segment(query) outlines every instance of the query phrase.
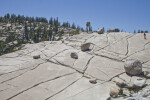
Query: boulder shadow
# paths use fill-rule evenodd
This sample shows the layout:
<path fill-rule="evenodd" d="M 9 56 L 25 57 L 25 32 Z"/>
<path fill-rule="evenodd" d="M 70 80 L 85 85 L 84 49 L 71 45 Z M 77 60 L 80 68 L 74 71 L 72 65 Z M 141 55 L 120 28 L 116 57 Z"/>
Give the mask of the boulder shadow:
<path fill-rule="evenodd" d="M 89 52 L 93 49 L 86 49 L 88 50 L 84 50 L 83 52 Z"/>

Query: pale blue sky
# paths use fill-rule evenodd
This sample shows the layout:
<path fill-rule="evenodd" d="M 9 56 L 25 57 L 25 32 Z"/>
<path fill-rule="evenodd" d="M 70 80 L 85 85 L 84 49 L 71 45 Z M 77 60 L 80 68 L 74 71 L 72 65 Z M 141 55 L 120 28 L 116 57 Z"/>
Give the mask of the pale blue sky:
<path fill-rule="evenodd" d="M 0 16 L 4 16 L 6 13 L 15 14 L 19 14 L 27 16 L 32 16 L 45 17 L 49 19 L 51 16 L 54 17 L 58 17 L 61 22 L 65 21 L 69 21 L 70 23 L 75 22 L 76 25 L 79 25 L 85 28 L 85 22 L 90 21 L 94 30 L 97 30 L 98 28 L 105 27 L 105 29 L 112 28 L 117 28 L 122 29 L 129 32 L 133 32 L 135 28 L 137 31 L 138 29 L 149 30 L 150 32 L 150 0 L 1 0 L 0 5 Z"/>

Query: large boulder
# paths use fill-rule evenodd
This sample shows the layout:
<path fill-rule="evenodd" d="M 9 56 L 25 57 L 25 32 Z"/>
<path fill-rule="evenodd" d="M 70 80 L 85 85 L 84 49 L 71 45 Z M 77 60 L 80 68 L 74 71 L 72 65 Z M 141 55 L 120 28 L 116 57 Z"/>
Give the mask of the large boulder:
<path fill-rule="evenodd" d="M 128 59 L 130 60 L 126 60 L 124 66 L 126 73 L 130 75 L 138 75 L 142 73 L 142 65 L 140 61 L 133 59 Z"/>
<path fill-rule="evenodd" d="M 81 45 L 81 50 L 84 51 L 89 50 L 90 44 L 91 43 L 86 43 Z"/>
<path fill-rule="evenodd" d="M 104 28 L 100 29 L 98 29 L 97 33 L 99 34 L 103 34 L 104 32 Z"/>

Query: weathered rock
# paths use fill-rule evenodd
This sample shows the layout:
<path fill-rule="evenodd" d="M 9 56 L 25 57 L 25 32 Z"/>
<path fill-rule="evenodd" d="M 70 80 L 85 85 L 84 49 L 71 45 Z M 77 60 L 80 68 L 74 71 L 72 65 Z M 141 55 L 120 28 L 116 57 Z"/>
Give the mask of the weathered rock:
<path fill-rule="evenodd" d="M 127 96 L 130 96 L 130 91 L 128 89 L 124 88 L 123 90 L 123 94 Z"/>
<path fill-rule="evenodd" d="M 75 52 L 73 52 L 70 54 L 71 58 L 78 59 L 78 54 Z"/>
<path fill-rule="evenodd" d="M 145 71 L 143 72 L 144 76 L 146 76 L 150 73 L 147 71 Z"/>
<path fill-rule="evenodd" d="M 131 89 L 134 88 L 134 89 L 137 88 L 141 88 L 145 86 L 146 84 L 146 79 L 144 78 L 139 77 L 135 76 L 134 75 L 131 79 L 131 80 L 127 85 L 126 87 Z"/>
<path fill-rule="evenodd" d="M 150 78 L 150 72 L 146 71 L 143 72 L 143 73 L 146 78 Z"/>
<path fill-rule="evenodd" d="M 96 84 L 97 82 L 96 83 L 96 78 L 92 78 L 88 81 L 91 83 Z"/>
<path fill-rule="evenodd" d="M 60 40 L 62 41 L 63 44 L 64 42 L 64 40 Z"/>
<path fill-rule="evenodd" d="M 116 97 L 119 95 L 119 91 L 121 91 L 115 86 L 111 86 L 110 89 L 110 96 L 115 98 Z"/>
<path fill-rule="evenodd" d="M 37 55 L 33 56 L 33 59 L 39 59 L 40 57 L 40 55 Z"/>
<path fill-rule="evenodd" d="M 126 60 L 125 63 L 124 67 L 126 72 L 127 73 L 131 75 L 138 75 L 142 73 L 142 65 L 140 61 L 133 59 L 128 59 L 130 60 Z"/>
<path fill-rule="evenodd" d="M 146 81 L 145 79 L 138 79 L 133 82 L 133 87 L 136 88 L 141 88 L 145 85 Z"/>
<path fill-rule="evenodd" d="M 140 100 L 136 97 L 130 97 L 125 99 L 123 100 Z"/>
<path fill-rule="evenodd" d="M 150 97 L 150 89 L 146 89 L 142 91 L 141 94 L 142 97 Z"/>
<path fill-rule="evenodd" d="M 126 73 L 119 75 L 119 78 L 123 79 L 125 82 L 130 82 L 131 78 L 131 76 L 126 74 Z"/>
<path fill-rule="evenodd" d="M 97 33 L 99 34 L 103 34 L 104 32 L 104 28 L 100 29 L 98 29 Z"/>
<path fill-rule="evenodd" d="M 150 72 L 146 77 L 146 78 L 150 78 Z"/>
<path fill-rule="evenodd" d="M 126 85 L 126 83 L 122 80 L 120 78 L 116 77 L 115 79 L 114 77 L 114 81 L 116 84 L 117 85 L 120 87 L 122 87 Z"/>
<path fill-rule="evenodd" d="M 90 46 L 90 43 L 86 43 L 81 45 L 81 50 L 84 51 L 88 50 Z"/>

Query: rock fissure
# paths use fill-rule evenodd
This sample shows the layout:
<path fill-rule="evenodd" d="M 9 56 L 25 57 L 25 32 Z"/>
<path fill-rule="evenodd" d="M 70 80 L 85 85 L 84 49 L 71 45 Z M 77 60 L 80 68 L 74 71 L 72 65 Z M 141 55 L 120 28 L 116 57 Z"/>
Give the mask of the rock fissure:
<path fill-rule="evenodd" d="M 43 63 L 41 63 L 34 67 L 18 75 L 7 80 L 0 82 L 0 84 L 2 84 L 9 81 L 17 78 L 30 71 L 35 69 L 42 64 L 47 63 L 45 62 Z M 20 71 L 20 70 L 19 69 L 19 71 Z M 16 72 L 16 71 L 15 70 L 15 72 Z"/>
<path fill-rule="evenodd" d="M 109 46 L 117 43 L 121 41 L 123 40 L 121 39 L 128 38 L 126 37 L 130 36 L 130 38 L 134 36 L 135 35 L 129 36 L 131 35 L 128 35 L 115 42 L 114 43 L 110 43 L 110 44 L 105 46 L 98 50 L 96 51 L 99 51 L 103 49 L 104 49 Z"/>
<path fill-rule="evenodd" d="M 74 81 L 70 84 L 58 92 L 47 98 L 44 100 L 48 100 L 49 99 L 62 92 L 69 87 L 75 83 L 82 78 L 82 77 Z"/>
<path fill-rule="evenodd" d="M 115 61 L 120 62 L 124 62 L 122 60 L 114 59 L 116 58 L 111 58 L 107 56 L 95 54 L 95 56 L 98 56 L 102 57 Z"/>
<path fill-rule="evenodd" d="M 72 72 L 74 73 L 70 73 L 59 76 L 57 76 L 54 78 L 44 81 L 43 81 L 32 86 L 24 90 L 23 90 L 20 92 L 12 96 L 5 100 L 10 100 L 19 95 L 37 86 L 44 83 L 55 80 L 62 77 L 73 74 L 76 72 Z"/>
<path fill-rule="evenodd" d="M 84 66 L 83 75 L 87 69 L 90 62 L 94 57 L 93 55 L 88 61 L 85 67 Z"/>
<path fill-rule="evenodd" d="M 109 75 L 108 75 L 103 71 L 98 68 L 96 68 L 97 70 L 101 72 L 105 75 L 110 78 Z"/>
<path fill-rule="evenodd" d="M 66 65 L 53 58 L 57 63 L 54 64 L 62 65 L 62 66 L 70 68 L 82 74 L 83 74 L 83 72 L 79 70 L 74 68 L 74 67 Z M 55 62 L 51 61 L 49 61 L 53 63 Z"/>
<path fill-rule="evenodd" d="M 129 45 L 128 38 L 126 39 L 127 43 L 127 51 L 125 55 L 128 55 L 129 49 Z"/>

